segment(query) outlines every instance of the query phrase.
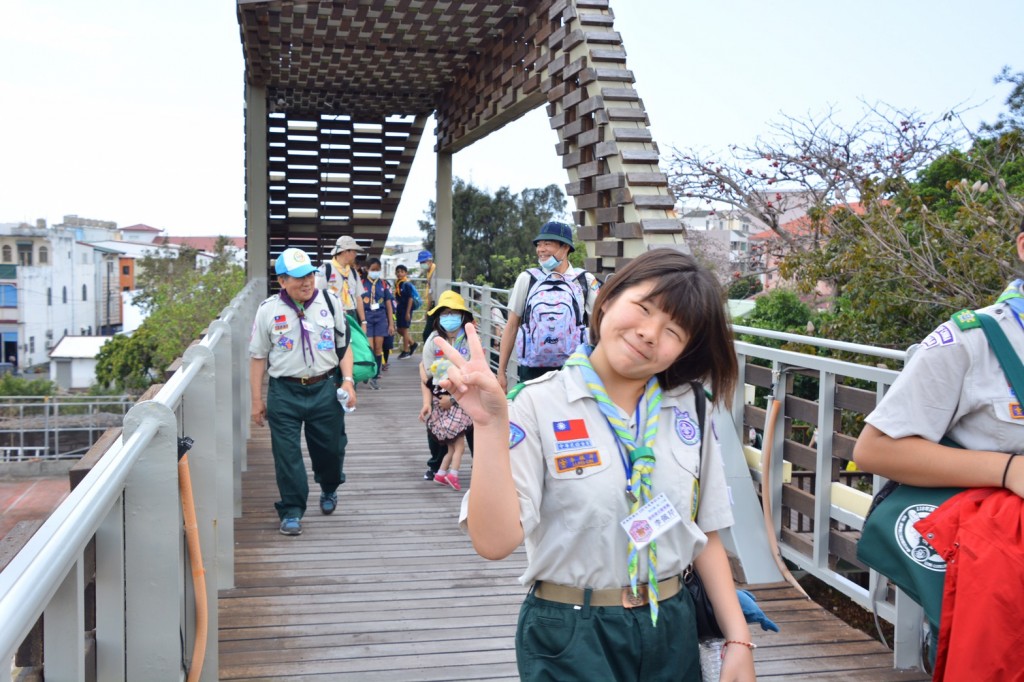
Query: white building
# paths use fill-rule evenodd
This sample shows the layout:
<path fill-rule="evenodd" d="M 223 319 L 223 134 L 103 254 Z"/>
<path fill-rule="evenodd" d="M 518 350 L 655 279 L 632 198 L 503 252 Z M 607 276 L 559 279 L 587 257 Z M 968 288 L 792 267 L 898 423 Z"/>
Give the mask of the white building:
<path fill-rule="evenodd" d="M 50 363 L 49 378 L 65 390 L 84 390 L 92 386 L 96 381 L 97 356 L 103 345 L 113 337 L 107 336 L 64 336 L 49 354 Z"/>

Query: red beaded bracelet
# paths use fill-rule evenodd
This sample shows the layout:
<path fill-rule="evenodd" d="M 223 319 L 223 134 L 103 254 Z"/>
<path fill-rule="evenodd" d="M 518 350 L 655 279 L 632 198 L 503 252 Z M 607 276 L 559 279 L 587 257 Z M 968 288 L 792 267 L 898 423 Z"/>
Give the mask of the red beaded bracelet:
<path fill-rule="evenodd" d="M 736 640 L 726 640 L 722 645 L 721 659 L 724 659 L 726 649 L 729 644 L 736 644 L 741 645 L 746 647 L 752 651 L 757 648 L 757 645 L 751 642 L 747 642 Z"/>

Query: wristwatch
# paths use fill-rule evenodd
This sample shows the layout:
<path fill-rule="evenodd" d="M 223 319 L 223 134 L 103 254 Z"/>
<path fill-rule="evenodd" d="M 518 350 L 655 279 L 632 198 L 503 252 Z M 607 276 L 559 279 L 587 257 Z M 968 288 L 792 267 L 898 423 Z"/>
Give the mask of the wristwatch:
<path fill-rule="evenodd" d="M 346 377 L 343 377 L 342 383 L 347 383 L 345 382 L 351 383 L 354 387 L 355 381 L 354 383 L 354 378 L 349 376 L 344 376 Z"/>

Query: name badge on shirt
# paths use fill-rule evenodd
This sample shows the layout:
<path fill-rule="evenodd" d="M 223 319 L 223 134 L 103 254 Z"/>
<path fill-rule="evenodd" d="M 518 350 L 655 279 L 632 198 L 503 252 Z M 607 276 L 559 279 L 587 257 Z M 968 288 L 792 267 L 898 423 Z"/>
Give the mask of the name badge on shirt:
<path fill-rule="evenodd" d="M 654 540 L 668 529 L 681 521 L 680 515 L 665 495 L 661 493 L 644 505 L 621 521 L 620 524 L 630 537 L 637 548 L 641 548 Z"/>
<path fill-rule="evenodd" d="M 375 302 L 376 303 L 371 303 L 370 308 L 371 311 L 375 311 L 379 309 L 380 309 L 380 304 Z"/>

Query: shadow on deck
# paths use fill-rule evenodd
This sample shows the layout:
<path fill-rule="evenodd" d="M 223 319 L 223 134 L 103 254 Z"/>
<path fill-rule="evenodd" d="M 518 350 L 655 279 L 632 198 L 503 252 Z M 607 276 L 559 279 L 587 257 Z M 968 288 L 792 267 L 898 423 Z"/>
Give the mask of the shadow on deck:
<path fill-rule="evenodd" d="M 379 391 L 359 390 L 360 406 L 347 420 L 346 482 L 339 490 L 339 509 L 331 516 L 321 516 L 316 505 L 318 489 L 311 481 L 310 507 L 299 538 L 280 536 L 273 501 L 277 499 L 268 429 L 254 427 L 248 450 L 248 470 L 243 476 L 243 516 L 236 520 L 236 588 L 220 593 L 220 680 L 517 680 L 513 637 L 519 608 L 526 591 L 517 580 L 526 563 L 522 548 L 504 561 L 490 562 L 478 557 L 456 525 L 462 494 L 422 478 L 428 456 L 424 426 L 416 419 L 421 402 L 415 359 L 394 360 L 390 370 L 384 374 Z M 892 651 L 803 598 L 786 584 L 753 588 L 764 611 L 782 628 L 780 633 L 753 632 L 758 679 L 871 681 L 931 679 L 926 675 L 892 670 Z M 472 458 L 465 457 L 462 468 L 463 485 L 470 483 Z"/>

